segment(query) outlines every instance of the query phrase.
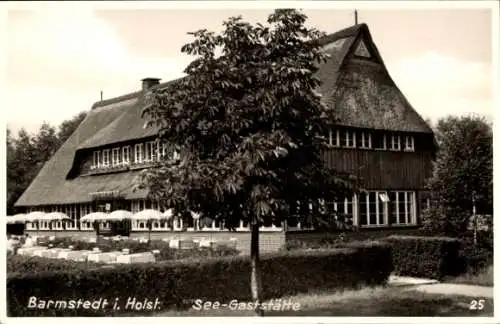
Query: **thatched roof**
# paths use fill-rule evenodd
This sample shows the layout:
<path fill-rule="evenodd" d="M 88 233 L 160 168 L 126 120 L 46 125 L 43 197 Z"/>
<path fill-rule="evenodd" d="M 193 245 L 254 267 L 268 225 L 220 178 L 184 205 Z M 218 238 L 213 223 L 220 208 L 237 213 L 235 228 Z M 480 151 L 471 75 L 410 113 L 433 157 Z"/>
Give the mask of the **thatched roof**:
<path fill-rule="evenodd" d="M 345 29 L 325 37 L 320 40 L 331 57 L 319 67 L 318 77 L 323 81 L 320 91 L 326 104 L 337 110 L 340 125 L 356 127 L 426 133 L 432 134 L 431 130 L 406 100 L 388 74 L 378 51 L 365 24 L 360 24 Z M 119 190 L 125 199 L 146 198 L 146 191 L 131 192 L 131 182 L 138 171 L 133 171 L 92 176 L 67 177 L 76 168 L 76 157 L 90 149 L 127 141 L 155 136 L 156 129 L 143 127 L 145 121 L 141 119 L 142 90 L 115 98 L 95 103 L 87 116 L 74 133 L 44 166 L 37 176 L 16 203 L 16 206 L 29 206 L 91 202 L 90 192 Z M 364 65 L 351 62 L 352 51 L 362 37 L 379 64 Z M 156 87 L 166 87 L 171 83 L 166 81 Z"/>

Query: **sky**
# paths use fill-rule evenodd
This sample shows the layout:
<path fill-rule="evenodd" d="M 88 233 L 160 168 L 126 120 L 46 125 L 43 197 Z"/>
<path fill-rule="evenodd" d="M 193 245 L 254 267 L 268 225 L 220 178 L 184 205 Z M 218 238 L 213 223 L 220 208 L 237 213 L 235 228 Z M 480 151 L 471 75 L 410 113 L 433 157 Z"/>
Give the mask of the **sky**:
<path fill-rule="evenodd" d="M 44 120 L 55 126 L 83 111 L 89 110 L 92 104 L 100 99 L 100 91 L 105 100 L 141 89 L 140 79 L 147 77 L 157 77 L 165 81 L 182 76 L 184 69 L 191 59 L 180 52 L 181 46 L 192 39 L 187 33 L 203 28 L 220 32 L 224 19 L 241 14 L 246 21 L 263 23 L 272 9 L 221 8 L 217 9 L 158 9 L 128 10 L 124 7 L 103 9 L 87 6 L 56 5 L 20 9 L 12 8 L 7 12 L 6 77 L 7 90 L 5 98 L 7 126 L 16 134 L 21 127 L 35 133 Z M 358 7 L 358 21 L 366 23 L 393 79 L 415 109 L 424 117 L 434 121 L 447 115 L 480 114 L 491 120 L 493 116 L 492 49 L 491 12 L 487 9 L 366 9 Z M 354 24 L 353 9 L 319 9 L 305 8 L 309 26 L 331 33 Z"/>

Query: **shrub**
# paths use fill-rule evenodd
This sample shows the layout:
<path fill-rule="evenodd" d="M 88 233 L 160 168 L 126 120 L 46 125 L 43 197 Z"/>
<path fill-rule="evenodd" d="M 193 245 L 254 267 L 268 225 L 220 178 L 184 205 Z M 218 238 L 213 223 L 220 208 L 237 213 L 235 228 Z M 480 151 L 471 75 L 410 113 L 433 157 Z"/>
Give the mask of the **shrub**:
<path fill-rule="evenodd" d="M 460 257 L 463 263 L 465 268 L 465 272 L 472 274 L 476 274 L 481 271 L 485 269 L 489 266 L 493 264 L 493 249 L 483 245 L 475 245 L 471 242 L 463 241 L 460 252 Z"/>
<path fill-rule="evenodd" d="M 52 259 L 34 256 L 12 255 L 7 257 L 7 274 L 20 273 L 26 273 L 26 274 L 43 272 L 64 271 L 69 270 L 94 268 L 98 266 L 97 264 L 79 262 L 70 260 Z"/>
<path fill-rule="evenodd" d="M 235 256 L 198 260 L 186 260 L 168 261 L 152 264 L 117 265 L 111 268 L 102 268 L 95 270 L 82 270 L 35 273 L 17 273 L 7 277 L 8 309 L 9 316 L 66 316 L 117 315 L 122 312 L 131 313 L 124 307 L 128 296 L 140 300 L 158 298 L 161 303 L 161 311 L 174 308 L 179 309 L 190 307 L 194 300 L 229 302 L 235 299 L 242 301 L 251 299 L 250 284 L 250 262 L 248 257 Z M 372 285 L 385 283 L 392 269 L 390 245 L 373 242 L 350 248 L 336 249 L 301 250 L 263 255 L 261 259 L 261 266 L 263 285 L 263 297 L 267 299 L 309 291 L 350 287 L 367 284 Z M 78 299 L 93 300 L 106 297 L 112 304 L 119 297 L 122 305 L 120 311 L 111 308 L 96 310 L 74 309 L 27 309 L 28 301 L 33 296 L 44 299 L 59 300 Z"/>
<path fill-rule="evenodd" d="M 393 258 L 395 270 L 395 274 L 406 276 L 420 277 L 436 279 L 440 279 L 446 276 L 455 275 L 463 271 L 463 263 L 459 258 L 460 242 L 458 239 L 443 237 L 417 236 L 398 236 L 389 236 L 386 240 L 392 244 Z"/>

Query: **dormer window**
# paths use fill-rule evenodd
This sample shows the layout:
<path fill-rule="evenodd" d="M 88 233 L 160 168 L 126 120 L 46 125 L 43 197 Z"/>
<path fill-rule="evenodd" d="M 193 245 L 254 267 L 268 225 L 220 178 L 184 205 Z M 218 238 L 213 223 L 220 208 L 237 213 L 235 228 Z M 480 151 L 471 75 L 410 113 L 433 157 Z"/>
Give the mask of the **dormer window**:
<path fill-rule="evenodd" d="M 91 169 L 95 169 L 99 167 L 100 167 L 100 151 L 94 151 L 93 154 L 93 163 Z"/>
<path fill-rule="evenodd" d="M 109 166 L 110 162 L 110 150 L 108 149 L 104 150 L 103 149 L 103 154 L 102 165 L 105 167 Z"/>
<path fill-rule="evenodd" d="M 156 158 L 156 146 L 154 141 L 150 141 L 145 144 L 145 153 L 144 160 L 148 162 L 154 161 Z"/>
<path fill-rule="evenodd" d="M 128 165 L 130 162 L 130 150 L 129 146 L 126 146 L 122 147 L 122 162 L 124 165 Z"/>
<path fill-rule="evenodd" d="M 112 165 L 115 166 L 119 166 L 121 163 L 120 148 L 113 148 L 112 151 Z"/>
<path fill-rule="evenodd" d="M 135 163 L 142 163 L 143 161 L 143 144 L 141 143 L 135 145 Z"/>
<path fill-rule="evenodd" d="M 415 150 L 414 145 L 414 137 L 412 136 L 405 136 L 405 151 L 413 151 Z"/>

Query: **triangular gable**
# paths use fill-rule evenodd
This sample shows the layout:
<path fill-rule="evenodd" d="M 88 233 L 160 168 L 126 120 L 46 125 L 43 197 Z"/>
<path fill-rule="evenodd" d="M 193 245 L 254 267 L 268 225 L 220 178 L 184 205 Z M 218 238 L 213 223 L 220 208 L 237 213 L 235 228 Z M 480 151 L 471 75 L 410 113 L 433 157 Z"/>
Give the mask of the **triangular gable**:
<path fill-rule="evenodd" d="M 371 55 L 367 48 L 363 39 L 361 39 L 358 44 L 354 54 L 357 56 L 369 58 L 371 58 Z"/>

